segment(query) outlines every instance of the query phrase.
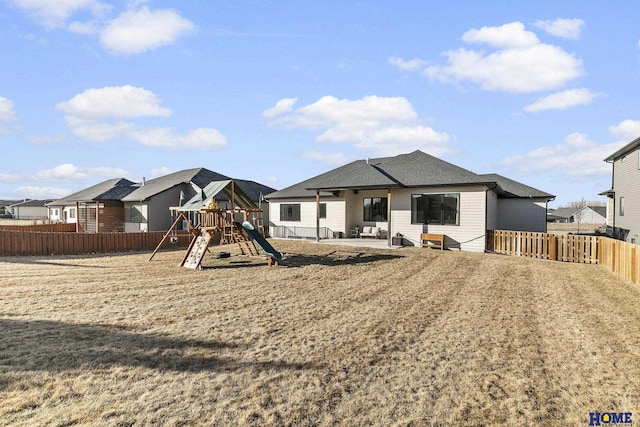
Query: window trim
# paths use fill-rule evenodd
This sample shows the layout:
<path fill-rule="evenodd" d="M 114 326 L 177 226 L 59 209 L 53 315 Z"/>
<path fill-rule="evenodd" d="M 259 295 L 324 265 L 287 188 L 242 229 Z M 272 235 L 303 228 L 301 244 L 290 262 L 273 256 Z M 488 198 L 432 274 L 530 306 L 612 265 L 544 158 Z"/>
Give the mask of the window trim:
<path fill-rule="evenodd" d="M 301 222 L 301 203 L 280 203 L 280 221 L 285 222 Z M 291 210 L 291 216 L 289 216 L 289 212 L 285 211 L 289 208 L 293 209 Z"/>
<path fill-rule="evenodd" d="M 387 197 L 363 197 L 362 201 L 363 213 L 363 222 L 388 222 L 388 201 Z M 374 211 L 373 207 L 375 204 L 374 200 L 380 199 L 380 208 L 381 212 Z M 372 201 L 370 203 L 369 215 L 367 215 L 367 209 L 365 206 L 365 202 L 368 200 Z M 380 215 L 382 219 L 379 220 L 375 219 L 376 214 Z M 369 219 L 366 218 L 369 217 Z"/>
<path fill-rule="evenodd" d="M 622 217 L 624 216 L 624 196 L 621 196 L 619 199 L 619 216 Z"/>
<path fill-rule="evenodd" d="M 326 219 L 327 217 L 327 203 L 319 203 L 319 210 L 318 214 L 320 219 Z"/>
<path fill-rule="evenodd" d="M 425 225 L 460 226 L 460 218 L 461 214 L 460 203 L 460 192 L 449 192 L 447 193 L 419 193 L 411 195 L 411 224 L 416 225 Z M 414 200 L 417 200 L 422 197 L 433 198 L 440 197 L 440 221 L 430 221 L 429 216 L 428 200 L 424 212 L 423 210 L 424 222 L 417 221 L 417 211 L 414 207 Z M 455 216 L 455 223 L 447 222 L 445 220 L 447 206 L 444 199 L 448 196 L 456 199 Z"/>

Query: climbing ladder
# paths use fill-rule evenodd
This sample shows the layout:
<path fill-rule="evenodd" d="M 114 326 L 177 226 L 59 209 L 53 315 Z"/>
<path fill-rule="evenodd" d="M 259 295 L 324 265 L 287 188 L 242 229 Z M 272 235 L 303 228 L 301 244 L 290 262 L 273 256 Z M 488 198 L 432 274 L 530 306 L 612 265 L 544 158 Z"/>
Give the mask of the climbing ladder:
<path fill-rule="evenodd" d="M 203 257 L 207 251 L 212 235 L 207 229 L 202 229 L 199 235 L 194 236 L 186 255 L 181 264 L 182 267 L 193 269 L 200 269 Z"/>

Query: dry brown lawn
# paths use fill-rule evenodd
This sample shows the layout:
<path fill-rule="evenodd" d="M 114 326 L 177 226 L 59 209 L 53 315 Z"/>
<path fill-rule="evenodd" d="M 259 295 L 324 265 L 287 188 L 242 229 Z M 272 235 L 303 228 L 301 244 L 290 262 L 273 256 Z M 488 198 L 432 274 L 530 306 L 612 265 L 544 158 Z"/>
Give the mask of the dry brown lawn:
<path fill-rule="evenodd" d="M 590 411 L 628 411 L 640 419 L 640 289 L 597 265 L 580 265 L 502 256 L 408 248 L 392 251 L 341 247 L 302 242 L 274 241 L 274 246 L 289 255 L 285 266 L 268 269 L 264 260 L 239 256 L 222 261 L 205 258 L 206 270 L 194 271 L 177 267 L 184 252 L 161 252 L 149 263 L 148 253 L 103 256 L 0 258 L 0 424 L 15 426 L 50 425 L 124 426 L 129 425 L 398 425 L 505 425 L 509 426 L 588 425 Z"/>

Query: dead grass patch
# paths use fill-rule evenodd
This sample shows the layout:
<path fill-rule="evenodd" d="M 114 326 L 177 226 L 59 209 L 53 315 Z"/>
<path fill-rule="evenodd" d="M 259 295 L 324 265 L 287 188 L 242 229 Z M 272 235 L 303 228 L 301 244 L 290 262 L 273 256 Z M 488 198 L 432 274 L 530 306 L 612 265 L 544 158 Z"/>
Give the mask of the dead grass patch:
<path fill-rule="evenodd" d="M 70 257 L 0 258 L 0 424 L 13 425 L 474 425 L 587 425 L 589 411 L 640 411 L 640 289 L 596 265 L 567 264 L 501 256 L 407 248 L 392 251 L 340 247 L 278 240 L 275 245 L 289 256 L 285 266 L 268 269 L 264 260 L 236 255 L 224 261 L 206 257 L 202 272 L 178 268 L 183 252 L 161 252 L 149 263 L 147 254 Z"/>

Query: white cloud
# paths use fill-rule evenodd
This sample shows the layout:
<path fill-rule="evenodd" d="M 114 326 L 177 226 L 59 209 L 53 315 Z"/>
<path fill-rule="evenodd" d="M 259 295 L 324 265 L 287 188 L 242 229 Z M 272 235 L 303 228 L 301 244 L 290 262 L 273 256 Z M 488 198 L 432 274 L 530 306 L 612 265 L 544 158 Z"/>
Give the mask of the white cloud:
<path fill-rule="evenodd" d="M 284 113 L 292 111 L 293 105 L 297 102 L 297 98 L 285 98 L 278 101 L 274 107 L 268 109 L 263 111 L 263 116 L 267 118 L 272 118 Z"/>
<path fill-rule="evenodd" d="M 167 128 L 156 128 L 152 129 L 139 129 L 129 132 L 127 136 L 141 144 L 152 147 L 175 148 L 183 148 L 206 149 L 224 147 L 227 143 L 226 138 L 218 131 L 214 129 L 200 128 L 191 131 L 185 135 L 177 134 L 173 129 Z"/>
<path fill-rule="evenodd" d="M 146 7 L 125 12 L 110 22 L 102 31 L 100 35 L 100 41 L 105 48 L 116 53 L 129 54 L 142 52 L 155 49 L 162 46 L 174 44 L 177 38 L 194 29 L 194 23 L 180 16 L 176 11 L 167 9 L 153 11 Z"/>
<path fill-rule="evenodd" d="M 0 174 L 0 182 L 5 183 L 12 183 L 21 181 L 23 179 L 21 176 L 13 174 L 1 173 Z"/>
<path fill-rule="evenodd" d="M 68 20 L 73 14 L 83 11 L 88 11 L 93 17 L 103 17 L 108 14 L 111 8 L 108 4 L 93 0 L 12 0 L 11 3 L 16 7 L 26 12 L 31 15 L 43 25 L 48 28 L 60 28 L 65 26 Z"/>
<path fill-rule="evenodd" d="M 480 85 L 486 90 L 524 93 L 556 89 L 583 74 L 582 61 L 557 46 L 541 43 L 534 34 L 526 30 L 521 23 L 516 22 L 497 27 L 484 27 L 479 30 L 470 30 L 463 35 L 463 41 L 470 43 L 484 43 L 498 49 L 490 53 L 462 48 L 445 52 L 449 64 L 442 66 L 436 65 L 427 67 L 423 72 L 432 79 L 447 83 L 470 81 Z"/>
<path fill-rule="evenodd" d="M 535 33 L 525 30 L 524 25 L 520 22 L 513 22 L 497 27 L 483 27 L 479 30 L 475 29 L 471 29 L 463 34 L 462 40 L 468 43 L 485 43 L 491 46 L 499 48 L 508 48 L 527 47 L 534 46 L 540 43 Z"/>
<path fill-rule="evenodd" d="M 311 160 L 316 161 L 327 164 L 334 165 L 341 165 L 346 163 L 348 159 L 347 156 L 342 153 L 323 153 L 315 151 L 306 151 L 302 153 L 303 157 Z"/>
<path fill-rule="evenodd" d="M 167 117 L 171 115 L 171 109 L 162 107 L 160 99 L 152 92 L 145 89 L 131 86 L 122 86 L 97 89 L 89 89 L 75 96 L 71 100 L 59 103 L 56 108 L 66 114 L 65 120 L 71 132 L 78 137 L 86 141 L 99 142 L 118 140 L 131 140 L 147 146 L 170 148 L 187 148 L 204 149 L 221 147 L 227 144 L 226 138 L 218 131 L 210 128 L 198 128 L 182 135 L 170 128 L 144 128 L 137 125 L 132 119 L 148 117 Z"/>
<path fill-rule="evenodd" d="M 159 116 L 166 117 L 171 115 L 171 110 L 160 106 L 160 101 L 154 93 L 143 88 L 128 86 L 106 87 L 98 89 L 89 89 L 75 96 L 71 100 L 57 104 L 56 108 L 70 115 L 87 119 L 96 118 L 126 118 Z"/>
<path fill-rule="evenodd" d="M 160 167 L 151 169 L 151 178 L 155 178 L 167 175 L 173 173 L 173 171 L 167 167 L 166 166 L 162 166 Z"/>
<path fill-rule="evenodd" d="M 399 57 L 393 56 L 388 59 L 388 63 L 397 67 L 398 69 L 406 71 L 417 71 L 423 68 L 428 62 L 418 58 L 410 60 L 405 60 Z"/>
<path fill-rule="evenodd" d="M 71 193 L 71 189 L 51 187 L 33 186 L 22 186 L 12 190 L 11 193 L 17 195 L 15 196 L 20 198 L 41 199 L 57 199 L 65 197 Z"/>
<path fill-rule="evenodd" d="M 619 142 L 604 144 L 589 140 L 585 134 L 579 133 L 572 133 L 566 137 L 563 143 L 549 146 L 543 146 L 526 153 L 508 157 L 501 161 L 499 165 L 504 168 L 525 173 L 536 173 L 544 171 L 555 171 L 571 179 L 580 179 L 597 176 L 605 176 L 611 174 L 611 166 L 603 160 L 624 144 Z"/>
<path fill-rule="evenodd" d="M 4 97 L 0 97 L 0 135 L 8 132 L 14 129 L 17 124 L 17 119 L 15 115 L 13 107 L 14 105 L 12 101 Z"/>
<path fill-rule="evenodd" d="M 588 105 L 599 95 L 585 88 L 577 89 L 568 90 L 552 94 L 538 99 L 533 103 L 523 108 L 527 112 L 533 112 L 547 110 L 562 110 L 581 105 Z"/>
<path fill-rule="evenodd" d="M 37 182 L 49 182 L 53 183 L 60 182 L 71 182 L 92 180 L 97 177 L 110 178 L 127 177 L 132 175 L 123 169 L 110 167 L 79 167 L 69 163 L 65 163 L 57 166 L 53 168 L 39 171 L 32 175 L 30 179 Z"/>
<path fill-rule="evenodd" d="M 625 120 L 616 125 L 610 126 L 608 130 L 615 137 L 622 141 L 630 142 L 634 140 L 640 136 L 640 120 Z"/>
<path fill-rule="evenodd" d="M 552 35 L 559 37 L 576 40 L 580 37 L 580 33 L 584 25 L 584 21 L 580 19 L 557 19 L 552 21 L 551 20 L 539 21 L 535 22 L 534 25 Z"/>
<path fill-rule="evenodd" d="M 443 132 L 437 132 L 431 128 L 420 124 L 417 114 L 410 103 L 404 97 L 389 97 L 367 96 L 357 100 L 340 99 L 330 96 L 326 96 L 313 103 L 296 109 L 273 118 L 271 124 L 288 129 L 301 129 L 320 132 L 315 139 L 320 142 L 353 144 L 357 148 L 368 150 L 377 155 L 391 155 L 417 149 L 423 150 L 435 155 L 442 155 L 452 151 L 449 146 L 450 136 Z"/>
<path fill-rule="evenodd" d="M 35 18 L 40 24 L 49 29 L 62 28 L 72 33 L 85 36 L 98 35 L 103 47 L 113 53 L 120 54 L 135 54 L 173 44 L 182 36 L 194 30 L 195 26 L 190 20 L 184 18 L 176 11 L 172 9 L 153 10 L 144 5 L 144 1 L 128 1 L 128 9 L 114 18 L 110 18 L 113 7 L 109 4 L 94 0 L 10 0 L 11 4 Z M 72 19 L 77 15 L 87 19 L 83 21 Z"/>

